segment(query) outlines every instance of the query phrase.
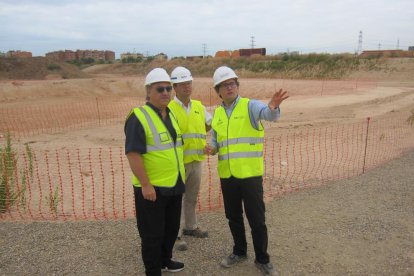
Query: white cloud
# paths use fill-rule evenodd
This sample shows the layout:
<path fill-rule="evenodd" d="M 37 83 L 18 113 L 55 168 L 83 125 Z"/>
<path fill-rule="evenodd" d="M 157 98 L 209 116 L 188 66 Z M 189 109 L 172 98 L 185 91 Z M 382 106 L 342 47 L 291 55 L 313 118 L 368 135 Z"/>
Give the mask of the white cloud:
<path fill-rule="evenodd" d="M 68 49 L 110 49 L 117 52 L 134 51 L 153 54 L 163 52 L 170 56 L 202 55 L 202 43 L 207 44 L 208 53 L 214 55 L 216 50 L 248 48 L 251 42 L 249 37 L 254 36 L 256 47 L 266 47 L 269 53 L 290 50 L 325 52 L 353 52 L 357 45 L 359 31 L 363 30 L 364 46 L 372 48 L 382 41 L 384 46 L 396 44 L 400 39 L 400 47 L 407 47 L 414 44 L 414 0 L 398 0 L 391 2 L 386 0 L 368 1 L 345 0 L 341 1 L 316 0 L 312 1 L 291 1 L 287 0 L 273 1 L 252 1 L 208 0 L 204 1 L 166 0 L 138 1 L 126 0 L 116 1 L 112 0 L 34 1 L 14 1 L 0 1 L 0 50 L 5 51 L 13 49 L 29 50 L 35 54 L 42 55 L 51 50 Z"/>

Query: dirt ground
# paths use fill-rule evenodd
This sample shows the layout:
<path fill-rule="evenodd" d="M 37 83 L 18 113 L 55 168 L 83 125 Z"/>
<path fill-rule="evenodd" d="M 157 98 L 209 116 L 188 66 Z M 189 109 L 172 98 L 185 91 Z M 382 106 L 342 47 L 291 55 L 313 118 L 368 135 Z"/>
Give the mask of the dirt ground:
<path fill-rule="evenodd" d="M 359 177 L 330 184 L 316 189 L 306 190 L 276 198 L 267 204 L 267 217 L 270 236 L 269 249 L 273 262 L 284 275 L 414 275 L 414 234 L 413 208 L 414 196 L 412 168 L 414 164 L 414 155 L 412 151 L 404 157 Z M 41 222 L 0 222 L 0 275 L 142 275 L 143 269 L 139 251 L 140 247 L 134 220 L 59 223 Z M 279 129 L 327 125 L 362 120 L 368 117 L 384 118 L 399 112 L 407 112 L 414 109 L 414 70 L 392 77 L 388 74 L 381 79 L 373 79 L 373 75 L 360 75 L 346 82 L 328 81 L 300 81 L 257 79 L 241 79 L 241 95 L 266 101 L 275 88 L 282 87 L 289 91 L 291 97 L 282 105 L 282 117 L 278 125 Z M 26 81 L 0 81 L 0 107 L 16 107 L 16 112 L 30 106 L 43 106 L 52 107 L 58 103 L 78 102 L 92 97 L 137 96 L 143 97 L 142 77 L 128 77 L 112 75 L 97 75 L 92 79 Z M 185 261 L 187 269 L 179 275 L 259 275 L 254 267 L 251 247 L 249 260 L 238 268 L 227 270 L 219 268 L 218 263 L 222 257 L 231 251 L 230 234 L 222 210 L 215 213 L 201 214 L 200 223 L 211 232 L 207 240 L 189 239 L 190 251 L 176 253 L 176 258 Z M 123 146 L 122 121 L 112 125 L 18 138 L 20 143 L 30 142 L 35 150 L 71 148 L 110 147 Z M 197 77 L 193 86 L 197 94 L 193 96 L 211 105 L 218 102 L 211 88 L 211 79 Z M 4 141 L 4 135 L 0 132 L 0 142 Z"/>
<path fill-rule="evenodd" d="M 325 186 L 286 195 L 268 203 L 266 216 L 269 234 L 269 252 L 273 263 L 278 269 L 281 275 L 413 275 L 414 267 L 414 175 L 412 171 L 414 164 L 414 151 L 402 157 L 361 176 L 333 183 L 329 183 Z M 100 221 L 65 223 L 43 222 L 8 222 L 0 224 L 0 275 L 143 275 L 143 267 L 140 255 L 140 247 L 135 222 L 133 219 L 125 221 Z M 200 215 L 200 223 L 209 230 L 209 237 L 205 239 L 186 238 L 190 249 L 185 252 L 174 252 L 174 258 L 184 262 L 187 267 L 179 275 L 261 275 L 253 264 L 254 258 L 250 235 L 248 241 L 249 259 L 235 268 L 221 269 L 219 263 L 222 257 L 231 252 L 231 237 L 222 211 Z"/>

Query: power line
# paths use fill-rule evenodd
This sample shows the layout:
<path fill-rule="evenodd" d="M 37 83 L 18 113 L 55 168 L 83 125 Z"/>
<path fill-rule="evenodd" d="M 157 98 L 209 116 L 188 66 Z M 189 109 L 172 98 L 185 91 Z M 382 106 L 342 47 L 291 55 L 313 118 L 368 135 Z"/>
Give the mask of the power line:
<path fill-rule="evenodd" d="M 207 44 L 203 43 L 202 46 L 203 54 L 203 58 L 207 57 L 206 56 L 207 50 Z"/>
<path fill-rule="evenodd" d="M 253 36 L 251 36 L 251 42 L 250 46 L 252 49 L 255 48 L 255 39 L 254 41 L 255 37 Z"/>
<path fill-rule="evenodd" d="M 359 32 L 358 43 L 357 54 L 361 54 L 362 50 L 362 31 Z"/>

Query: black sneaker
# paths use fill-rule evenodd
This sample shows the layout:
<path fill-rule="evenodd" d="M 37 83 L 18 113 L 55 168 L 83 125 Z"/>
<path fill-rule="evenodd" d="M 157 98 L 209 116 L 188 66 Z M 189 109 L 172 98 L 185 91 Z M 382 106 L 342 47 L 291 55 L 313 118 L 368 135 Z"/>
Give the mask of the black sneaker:
<path fill-rule="evenodd" d="M 173 273 L 181 271 L 184 269 L 184 263 L 179 262 L 171 260 L 169 264 L 162 267 L 161 271 L 164 272 L 173 272 Z"/>
<path fill-rule="evenodd" d="M 279 276 L 278 272 L 277 271 L 270 262 L 266 264 L 262 264 L 258 262 L 255 259 L 255 264 L 257 268 L 261 271 L 263 275 L 268 275 Z"/>

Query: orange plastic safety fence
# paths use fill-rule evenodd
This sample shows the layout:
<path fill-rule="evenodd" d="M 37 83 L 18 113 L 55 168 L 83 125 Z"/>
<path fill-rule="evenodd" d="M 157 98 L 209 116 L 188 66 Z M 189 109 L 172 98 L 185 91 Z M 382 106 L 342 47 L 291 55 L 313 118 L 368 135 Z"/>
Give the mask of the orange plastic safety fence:
<path fill-rule="evenodd" d="M 127 114 L 134 107 L 142 105 L 145 101 L 143 97 L 109 96 L 103 97 L 82 97 L 81 102 L 75 100 L 70 98 L 62 99 L 60 103 L 48 102 L 42 102 L 32 106 L 20 106 L 15 103 L 5 103 L 0 106 L 0 134 L 8 132 L 15 137 L 28 137 L 33 135 L 55 133 L 70 130 L 75 130 L 103 126 L 124 121 Z M 245 85 L 240 86 L 241 95 L 249 95 L 250 98 L 265 99 L 270 98 L 276 89 L 282 88 L 288 91 L 291 96 L 300 95 L 316 96 L 345 94 L 358 89 L 369 89 L 377 87 L 377 82 L 365 79 L 363 80 L 358 79 L 342 81 L 334 80 L 296 80 L 278 79 L 273 82 L 266 82 L 266 84 L 262 84 L 256 80 L 244 80 Z M 220 102 L 220 99 L 212 88 L 204 85 L 194 89 L 193 97 L 201 101 L 210 110 Z M 252 81 L 255 85 L 248 85 Z"/>
<path fill-rule="evenodd" d="M 2 184 L 0 220 L 91 220 L 124 219 L 134 217 L 135 213 L 130 169 L 122 147 L 88 148 L 32 150 L 30 156 L 23 150 L 16 152 L 13 164 L 2 162 Z M 408 114 L 401 112 L 400 116 L 378 120 L 368 119 L 357 123 L 343 124 L 316 128 L 312 127 L 292 130 L 278 129 L 277 124 L 266 126 L 264 153 L 265 168 L 263 185 L 266 200 L 276 196 L 307 188 L 326 184 L 332 181 L 356 176 L 414 149 L 414 127 L 407 123 Z M 201 190 L 199 195 L 197 211 L 202 212 L 214 211 L 223 207 L 222 197 L 217 172 L 217 155 L 204 160 Z M 12 168 L 12 173 L 3 174 Z"/>

